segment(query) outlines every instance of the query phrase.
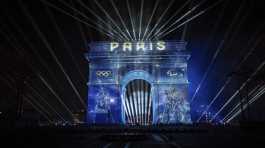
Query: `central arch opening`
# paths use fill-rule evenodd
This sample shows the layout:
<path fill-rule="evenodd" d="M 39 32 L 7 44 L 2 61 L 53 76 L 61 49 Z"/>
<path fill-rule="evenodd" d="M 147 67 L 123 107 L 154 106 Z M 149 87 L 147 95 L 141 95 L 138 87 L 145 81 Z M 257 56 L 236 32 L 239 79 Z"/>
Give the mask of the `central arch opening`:
<path fill-rule="evenodd" d="M 126 90 L 124 95 L 125 103 L 125 121 L 127 124 L 138 125 L 150 125 L 152 122 L 152 105 L 151 84 L 145 80 L 141 79 L 135 79 L 131 81 L 125 86 Z"/>

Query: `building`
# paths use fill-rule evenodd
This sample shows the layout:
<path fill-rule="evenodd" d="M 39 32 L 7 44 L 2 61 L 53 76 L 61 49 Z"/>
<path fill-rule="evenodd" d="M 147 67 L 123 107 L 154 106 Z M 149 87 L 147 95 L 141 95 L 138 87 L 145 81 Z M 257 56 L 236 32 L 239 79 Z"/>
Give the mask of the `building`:
<path fill-rule="evenodd" d="M 156 42 L 126 42 L 122 43 L 114 42 L 94 42 L 89 45 L 90 51 L 85 55 L 89 63 L 88 101 L 87 119 L 88 123 L 97 124 L 121 124 L 119 123 L 138 125 L 146 125 L 162 123 L 164 124 L 181 123 L 191 123 L 190 112 L 190 106 L 188 100 L 188 89 L 187 66 L 187 61 L 190 56 L 185 50 L 186 46 L 186 42 L 169 41 L 171 42 L 158 41 Z"/>

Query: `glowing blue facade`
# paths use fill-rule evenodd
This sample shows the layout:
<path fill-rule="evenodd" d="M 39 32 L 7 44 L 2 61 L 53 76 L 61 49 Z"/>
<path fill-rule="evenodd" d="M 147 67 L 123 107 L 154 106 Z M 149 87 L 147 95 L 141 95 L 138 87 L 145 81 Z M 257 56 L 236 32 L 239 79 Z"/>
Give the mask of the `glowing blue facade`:
<path fill-rule="evenodd" d="M 166 124 L 177 123 L 191 123 L 190 112 L 190 106 L 188 100 L 187 60 L 191 56 L 185 51 L 186 43 L 182 42 L 170 41 L 172 42 L 158 42 L 154 43 L 148 42 L 121 43 L 99 42 L 94 42 L 89 45 L 90 50 L 86 56 L 89 63 L 88 101 L 87 119 L 88 123 L 101 124 L 145 124 L 143 125 L 162 123 Z"/>

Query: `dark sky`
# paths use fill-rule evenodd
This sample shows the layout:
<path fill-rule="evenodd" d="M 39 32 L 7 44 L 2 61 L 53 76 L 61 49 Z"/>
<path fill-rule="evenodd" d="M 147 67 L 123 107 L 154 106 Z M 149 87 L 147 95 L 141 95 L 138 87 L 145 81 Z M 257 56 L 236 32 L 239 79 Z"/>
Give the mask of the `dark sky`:
<path fill-rule="evenodd" d="M 102 27 L 109 31 L 113 26 L 109 18 L 96 4 L 93 0 L 81 0 L 87 8 L 83 7 L 78 1 L 70 0 L 11 0 L 1 1 L 0 10 L 0 58 L 1 62 L 0 79 L 1 88 L 0 105 L 1 116 L 8 119 L 15 113 L 18 95 L 17 89 L 21 90 L 21 94 L 50 119 L 62 119 L 71 120 L 69 112 L 78 113 L 83 112 L 84 109 L 80 100 L 87 101 L 87 86 L 88 64 L 84 57 L 89 42 L 96 41 L 110 41 L 117 40 L 117 38 L 110 38 L 102 32 Z M 189 62 L 190 101 L 199 83 L 201 86 L 191 105 L 194 122 L 199 117 L 196 111 L 200 110 L 210 103 L 228 79 L 232 76 L 226 87 L 209 109 L 210 113 L 215 114 L 246 80 L 254 73 L 253 77 L 240 93 L 243 98 L 258 85 L 262 89 L 264 77 L 264 69 L 261 64 L 265 60 L 264 51 L 264 29 L 265 17 L 264 2 L 259 0 L 223 0 L 219 1 L 201 0 L 172 0 L 172 5 L 161 19 L 159 19 L 171 1 L 167 0 L 159 0 L 158 6 L 148 28 L 152 29 L 157 22 L 160 27 L 186 3 L 182 10 L 164 27 L 167 28 L 176 20 L 193 8 L 199 6 L 174 26 L 178 26 L 185 21 L 189 21 L 177 29 L 162 37 L 158 40 L 178 40 L 183 39 L 188 42 L 187 50 L 191 52 L 191 58 Z M 251 104 L 248 111 L 250 120 L 265 120 L 265 114 L 259 113 L 265 106 L 264 96 L 261 95 L 255 103 Z M 113 0 L 130 32 L 132 32 L 126 0 Z M 136 32 L 139 31 L 139 20 L 141 4 L 141 0 L 129 0 L 132 16 L 135 23 Z M 146 27 L 151 14 L 157 0 L 144 0 L 142 26 Z M 109 0 L 97 0 L 107 12 L 119 26 L 123 25 L 116 13 Z M 240 100 L 239 94 L 224 109 L 217 118 L 222 119 Z M 102 24 L 93 13 L 95 13 L 110 25 Z M 26 109 L 31 110 L 33 105 L 24 100 Z M 193 20 L 188 20 L 204 10 L 208 10 Z M 208 76 L 200 83 L 206 72 Z M 260 71 L 255 72 L 260 65 Z M 73 7 L 76 11 L 67 6 Z"/>

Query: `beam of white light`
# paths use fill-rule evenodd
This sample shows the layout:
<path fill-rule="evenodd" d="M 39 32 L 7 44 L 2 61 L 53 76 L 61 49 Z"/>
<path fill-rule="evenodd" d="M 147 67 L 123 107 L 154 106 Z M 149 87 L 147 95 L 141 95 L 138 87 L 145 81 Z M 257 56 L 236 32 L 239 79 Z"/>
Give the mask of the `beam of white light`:
<path fill-rule="evenodd" d="M 52 120 L 45 114 L 35 105 L 28 99 L 30 98 L 25 97 L 25 99 L 28 103 L 32 105 L 33 108 L 43 116 L 43 117 L 47 119 L 50 124 L 53 124 Z"/>
<path fill-rule="evenodd" d="M 160 32 L 164 27 L 165 29 L 165 25 L 166 27 L 168 23 L 182 11 L 192 0 L 187 0 L 173 15 L 168 19 L 167 20 L 164 24 L 157 29 L 157 31 L 155 31 L 155 33 L 148 38 L 152 38 L 155 37 L 159 32 L 160 34 Z M 191 11 L 193 9 L 192 7 Z"/>
<path fill-rule="evenodd" d="M 100 30 L 98 27 L 94 26 L 83 20 L 82 20 L 79 18 L 67 12 L 61 8 L 60 8 L 49 2 L 45 0 L 39 0 L 42 2 L 46 5 L 48 5 L 48 6 L 53 8 L 66 15 L 71 17 L 76 20 L 84 24 L 89 27 L 94 29 L 107 36 L 111 38 L 111 39 L 116 38 L 120 39 L 121 41 L 122 39 L 120 37 L 114 34 L 103 28 L 104 29 L 100 28 Z"/>
<path fill-rule="evenodd" d="M 19 33 L 22 33 L 23 34 L 24 40 L 26 40 L 27 42 L 31 48 L 34 49 L 34 48 L 32 48 L 32 43 L 27 40 L 27 37 L 23 34 L 23 32 L 20 32 L 20 31 L 22 31 L 22 30 L 20 30 L 20 27 L 15 24 L 13 25 L 16 26 L 16 28 L 19 31 Z M 12 19 L 9 19 L 12 25 L 14 23 Z M 14 47 L 17 48 L 17 46 Z M 19 50 L 19 49 L 16 49 L 16 50 Z M 14 45 L 14 43 L 12 45 Z M 44 62 L 43 60 L 42 62 Z M 47 69 L 49 71 L 49 69 Z M 48 102 L 46 102 L 47 104 Z M 29 65 L 32 66 L 32 65 Z M 18 46 L 20 46 L 18 45 Z M 10 34 L 9 34 L 10 35 Z M 18 44 L 18 43 L 17 43 Z M 34 50 L 35 51 L 35 50 Z M 44 101 L 45 101 L 45 100 Z M 52 108 L 52 107 L 51 107 Z M 64 120 L 64 119 L 63 120 Z"/>
<path fill-rule="evenodd" d="M 75 58 L 73 55 L 72 50 L 70 46 L 67 41 L 66 41 L 64 36 L 56 21 L 56 18 L 55 20 L 54 16 L 48 7 L 46 7 L 47 12 L 50 17 L 51 21 L 52 19 L 52 23 L 53 23 L 56 30 L 60 38 L 61 39 L 66 50 L 70 56 L 72 61 L 74 64 L 77 70 L 80 75 L 83 82 L 86 82 L 85 77 L 81 71 L 80 67 L 79 67 Z"/>
<path fill-rule="evenodd" d="M 137 124 L 139 122 L 138 115 L 139 115 L 138 106 L 137 107 L 138 103 L 136 91 L 136 88 L 134 84 L 135 83 L 132 83 L 130 84 L 132 88 L 132 92 L 133 96 L 134 104 L 136 116 L 135 116 Z"/>
<path fill-rule="evenodd" d="M 131 112 L 131 120 L 132 120 L 131 124 L 134 124 L 135 122 L 135 115 L 133 114 L 135 114 L 133 101 L 132 98 L 133 100 L 131 89 L 129 85 L 127 85 L 126 89 L 125 87 L 126 91 L 125 92 L 128 98 L 128 101 Z"/>
<path fill-rule="evenodd" d="M 12 86 L 11 82 L 9 81 L 4 77 L 0 75 L 0 79 L 5 83 L 9 86 L 7 87 L 11 87 L 9 88 L 14 89 Z"/>
<path fill-rule="evenodd" d="M 131 117 L 128 104 L 127 101 L 128 103 L 126 93 L 124 93 L 123 96 L 122 100 L 123 100 L 124 104 L 124 108 L 126 115 L 127 119 L 131 124 L 132 119 L 131 121 Z"/>
<path fill-rule="evenodd" d="M 198 8 L 200 4 L 197 4 L 197 5 L 183 15 L 175 21 L 168 27 L 163 31 L 158 34 L 157 36 L 158 36 L 166 32 L 167 31 L 179 22 L 184 18 L 190 14 Z"/>
<path fill-rule="evenodd" d="M 152 122 L 151 121 L 151 107 L 152 99 L 154 98 L 151 98 L 152 90 L 152 88 L 150 88 L 150 85 L 148 89 L 151 89 L 147 91 L 149 91 L 148 94 L 148 103 L 149 101 L 148 105 L 149 103 L 148 108 L 148 123 Z"/>
<path fill-rule="evenodd" d="M 88 43 L 87 38 L 84 32 L 84 30 L 81 23 L 78 21 L 76 21 L 76 23 L 78 27 L 80 34 L 84 44 L 84 49 L 88 49 L 87 48 Z M 75 17 L 78 17 L 78 13 L 76 11 L 74 14 Z M 74 8 L 75 6 L 73 2 L 73 0 L 71 0 L 71 4 L 72 4 Z"/>
<path fill-rule="evenodd" d="M 12 18 L 9 18 L 9 22 L 10 20 L 11 25 L 15 26 L 15 27 L 20 34 L 22 35 L 24 40 L 28 45 L 37 57 L 41 64 L 42 65 L 46 68 L 47 72 L 52 76 L 53 80 L 56 84 L 58 86 L 59 86 L 59 82 L 58 81 L 55 77 L 54 73 L 52 72 L 51 71 L 49 67 L 42 57 L 41 57 L 32 43 L 31 41 L 30 43 L 30 41 L 24 32 L 17 24 Z M 62 117 L 60 114 L 59 116 L 62 118 Z M 42 96 L 39 93 L 40 97 Z M 36 93 L 36 90 L 35 91 Z M 43 99 L 44 101 L 44 98 Z"/>
<path fill-rule="evenodd" d="M 185 21 L 179 25 L 173 28 L 167 32 L 164 31 L 160 33 L 157 35 L 159 39 L 160 38 L 161 38 L 169 34 L 179 28 L 185 25 L 196 18 L 205 13 L 207 11 L 202 11 L 200 12 L 189 19 Z M 168 29 L 170 28 L 169 26 Z"/>
<path fill-rule="evenodd" d="M 124 94 L 126 98 L 125 100 L 126 102 L 125 103 L 127 104 L 130 114 L 129 112 L 131 120 L 130 123 L 133 123 L 134 122 L 133 115 L 133 110 L 131 105 L 132 105 L 130 98 L 130 91 L 128 87 L 126 87 L 124 93 Z"/>
<path fill-rule="evenodd" d="M 96 21 L 91 19 L 88 17 L 83 13 L 77 9 L 73 7 L 69 4 L 67 3 L 63 0 L 58 0 L 66 6 L 73 10 L 85 18 L 89 21 L 94 24 L 98 27 L 106 31 L 106 32 L 110 32 L 105 28 L 100 25 L 101 24 L 96 23 Z M 108 26 L 109 26 L 108 23 L 107 23 L 103 20 L 97 15 L 96 14 L 96 13 L 91 10 L 92 11 L 91 13 L 95 16 L 101 21 L 102 21 L 102 23 Z M 124 39 L 121 35 L 120 33 L 116 32 L 116 30 L 115 30 L 111 28 L 111 30 L 115 33 L 117 33 L 118 36 Z M 88 7 L 84 7 L 88 10 L 90 9 Z"/>
<path fill-rule="evenodd" d="M 120 32 L 123 36 L 123 38 L 124 36 L 126 40 L 130 40 L 126 34 L 124 32 L 119 26 L 108 13 L 103 7 L 97 0 L 94 0 L 94 1 L 96 4 L 100 9 L 108 18 Z"/>
<path fill-rule="evenodd" d="M 129 110 L 129 111 L 131 122 L 132 124 L 134 121 L 133 115 L 132 104 L 130 95 L 129 90 L 127 90 L 129 88 L 126 88 L 126 95 L 126 99 L 128 103 L 127 102 Z"/>
<path fill-rule="evenodd" d="M 138 115 L 140 119 L 140 125 L 142 122 L 142 118 L 141 117 L 142 113 L 141 102 L 140 89 L 141 89 L 140 86 L 140 80 L 136 80 L 137 86 L 137 93 L 138 103 L 139 115 Z"/>
<path fill-rule="evenodd" d="M 165 32 L 171 28 L 180 21 L 188 15 L 194 11 L 202 4 L 206 1 L 205 0 L 200 2 L 200 3 L 195 6 L 188 11 L 172 23 L 171 24 L 170 26 L 166 27 L 170 21 L 177 15 L 189 4 L 190 0 L 189 1 L 185 1 L 187 2 L 183 4 L 182 7 L 179 8 L 165 23 L 158 29 L 157 30 L 157 31 L 148 38 L 152 39 L 157 36 L 160 35 Z M 165 27 L 167 28 L 162 31 L 161 31 L 164 27 L 165 29 Z"/>
<path fill-rule="evenodd" d="M 56 84 L 59 86 L 59 83 L 57 79 L 55 79 L 55 76 L 53 72 L 51 72 L 50 68 L 42 57 L 43 56 L 40 56 L 33 44 L 28 38 L 26 35 L 26 34 L 16 22 L 10 17 L 8 17 L 9 20 L 12 26 L 13 25 L 15 27 L 19 34 L 21 34 L 23 36 L 23 40 L 24 40 L 27 45 L 28 43 L 28 45 L 42 65 L 45 67 L 48 72 L 52 77 Z"/>
<path fill-rule="evenodd" d="M 143 110 L 143 104 L 142 91 L 142 81 L 144 81 L 140 79 L 139 82 L 139 95 L 140 101 L 141 115 L 141 123 L 142 125 L 144 121 L 143 118 L 144 111 Z"/>
<path fill-rule="evenodd" d="M 135 80 L 131 82 L 134 83 L 135 92 L 136 96 L 136 103 L 137 101 L 136 105 L 138 113 L 137 111 L 138 124 L 139 123 L 141 122 L 141 119 L 139 117 L 140 113 L 141 113 L 139 105 L 140 104 L 139 99 L 138 86 L 138 82 L 139 81 Z"/>
<path fill-rule="evenodd" d="M 143 119 L 144 119 L 144 123 L 146 126 L 146 110 L 147 112 L 146 105 L 146 100 L 145 95 L 146 91 L 145 93 L 145 86 L 148 84 L 144 83 L 143 84 L 143 89 L 142 87 L 143 91 L 142 93 L 143 97 L 143 101 L 144 111 L 143 110 L 144 114 Z"/>
<path fill-rule="evenodd" d="M 133 33 L 133 36 L 134 40 L 137 40 L 136 34 L 135 29 L 136 31 L 133 19 L 132 12 L 130 4 L 128 0 L 126 0 L 126 3 L 128 10 L 130 20 Z"/>
<path fill-rule="evenodd" d="M 145 114 L 145 121 L 147 125 L 149 123 L 148 118 L 149 120 L 148 113 L 148 104 L 149 106 L 148 100 L 148 96 L 150 92 L 148 90 L 148 86 L 146 83 L 145 88 L 145 109 L 146 107 Z"/>
<path fill-rule="evenodd" d="M 144 82 L 145 81 L 141 80 L 140 87 L 140 95 L 141 101 L 142 113 L 141 117 L 142 119 L 142 123 L 143 125 L 145 121 L 144 118 L 144 113 L 145 115 L 144 108 L 144 103 L 143 90 L 144 85 L 143 87 L 144 83 Z"/>
<path fill-rule="evenodd" d="M 132 122 L 130 123 L 135 123 L 136 122 L 135 117 L 135 113 L 133 101 L 131 89 L 130 87 L 126 88 L 128 89 L 128 98 L 131 112 L 131 116 Z"/>
<path fill-rule="evenodd" d="M 129 84 L 128 87 L 129 92 L 128 92 L 130 100 L 131 109 L 132 109 L 133 123 L 134 125 L 137 121 L 136 118 L 136 112 L 135 103 L 136 103 L 134 99 L 132 88 L 131 84 L 130 86 Z"/>
<path fill-rule="evenodd" d="M 125 102 L 127 113 L 127 117 L 130 123 L 132 123 L 132 120 L 129 108 L 129 104 Z M 124 98 L 125 96 L 124 100 L 127 99 L 126 94 L 124 94 Z"/>
<path fill-rule="evenodd" d="M 59 118 L 60 116 L 60 120 L 61 119 L 64 121 L 66 121 L 60 113 L 58 113 L 54 107 L 51 106 L 53 105 L 51 105 L 47 102 L 45 98 L 43 98 L 43 96 L 35 89 L 27 83 L 26 84 L 38 98 L 46 104 Z"/>
<path fill-rule="evenodd" d="M 231 111 L 227 113 L 221 121 L 223 122 L 226 121 L 226 120 L 228 117 L 229 116 L 241 105 L 241 102 L 239 102 L 239 104 L 238 102 L 236 106 L 235 104 L 235 106 Z M 253 91 L 249 92 L 248 96 L 251 96 L 256 90 L 258 91 L 260 90 L 257 90 L 260 86 L 259 85 L 257 86 L 253 89 L 251 90 Z M 242 100 L 246 100 L 246 96 L 245 98 Z"/>
<path fill-rule="evenodd" d="M 110 0 L 111 3 L 113 8 L 114 8 L 115 11 L 117 15 L 122 23 L 123 26 L 126 31 L 126 32 L 131 40 L 133 40 L 133 39 L 130 33 L 128 28 L 127 27 L 127 26 L 124 21 L 120 14 L 120 13 L 116 5 L 113 1 L 114 0 Z"/>
<path fill-rule="evenodd" d="M 52 115 L 52 113 L 45 108 L 44 107 L 42 104 L 41 105 L 39 101 L 36 101 L 38 100 L 31 95 L 29 94 L 26 95 L 24 95 L 24 99 L 26 97 L 31 99 L 33 103 L 34 101 L 36 105 L 39 106 L 40 109 L 44 111 L 47 115 L 51 117 Z"/>
<path fill-rule="evenodd" d="M 112 34 L 112 32 L 110 32 L 104 27 L 103 27 L 98 23 L 94 20 L 93 20 L 88 17 L 83 13 L 77 9 L 73 7 L 69 4 L 63 0 L 58 0 L 66 6 L 73 10 L 75 12 L 76 12 L 85 18 L 90 22 L 95 25 L 99 28 L 100 28 L 107 32 Z M 98 19 L 103 22 L 103 24 L 107 25 L 108 27 L 108 23 L 107 23 L 101 19 L 97 14 L 96 16 L 96 13 L 92 11 L 93 12 L 92 14 L 98 18 L 96 19 Z M 113 29 L 111 30 L 115 33 L 117 33 L 117 35 L 120 35 L 120 33 L 116 32 L 117 31 Z M 88 10 L 88 9 L 86 6 L 85 8 Z M 122 36 L 118 36 L 121 37 L 122 39 Z"/>
<path fill-rule="evenodd" d="M 265 87 L 263 87 L 263 89 L 256 94 L 248 103 L 243 106 L 243 110 L 247 109 L 247 107 L 259 99 L 265 92 Z M 239 115 L 242 111 L 240 108 L 239 110 L 228 119 L 224 122 L 227 123 L 228 123 L 232 121 L 235 117 Z"/>
<path fill-rule="evenodd" d="M 179 25 L 175 27 L 168 31 L 167 30 L 171 28 L 173 25 L 169 25 L 171 26 L 169 27 L 160 33 L 158 35 L 159 38 L 161 38 L 165 36 L 179 28 L 188 23 L 196 18 L 200 16 L 206 12 L 210 10 L 214 7 L 216 6 L 224 0 L 220 0 L 218 1 L 209 7 L 201 11 L 195 15 L 185 21 Z M 174 23 L 172 24 L 175 24 L 179 22 L 182 18 L 181 16 L 181 19 L 179 19 Z M 166 31 L 168 32 L 165 32 Z"/>
<path fill-rule="evenodd" d="M 85 108 L 86 108 L 86 104 L 82 98 L 76 87 L 74 85 L 70 77 L 65 70 L 57 57 L 49 43 L 44 35 L 40 30 L 38 26 L 34 20 L 33 18 L 25 7 L 23 3 L 19 0 L 19 2 L 23 11 L 26 16 L 31 22 L 31 25 L 32 23 L 34 29 L 37 33 L 48 50 L 59 67 L 60 69 L 63 73 L 73 90 L 77 96 L 79 100 L 83 106 Z"/>
<path fill-rule="evenodd" d="M 83 1 L 82 3 L 82 0 L 77 0 L 81 6 L 82 6 L 92 14 L 102 23 L 107 26 L 109 26 L 109 23 L 105 21 L 97 14 L 90 8 L 87 6 L 86 5 Z M 115 30 L 115 29 L 111 27 L 111 31 L 112 31 L 119 35 L 120 38 L 124 39 L 122 35 L 121 37 L 122 32 L 120 32 L 120 33 Z"/>
<path fill-rule="evenodd" d="M 220 89 L 213 99 L 210 100 L 212 100 L 210 104 L 207 107 L 207 108 L 202 114 L 197 121 L 201 121 L 200 120 L 205 112 L 207 112 L 211 106 L 220 95 L 226 87 L 232 80 L 232 77 L 229 77 L 225 82 L 223 86 Z M 240 68 L 252 53 L 253 53 L 257 46 L 260 42 L 262 39 L 262 37 L 260 38 L 257 40 L 256 41 L 254 44 L 254 45 L 244 57 L 240 62 L 240 63 L 237 64 L 235 68 L 237 72 Z"/>
<path fill-rule="evenodd" d="M 139 40 L 141 40 L 141 37 L 142 25 L 143 11 L 144 4 L 144 0 L 141 0 L 140 12 L 139 25 L 138 39 Z"/>
<path fill-rule="evenodd" d="M 146 36 L 145 38 L 147 31 L 148 33 L 149 27 L 150 25 L 156 11 L 156 10 L 158 7 L 160 0 L 156 0 L 154 7 L 151 13 L 151 15 L 149 19 L 146 27 L 145 28 L 144 34 L 142 38 L 142 40 L 145 40 Z"/>
<path fill-rule="evenodd" d="M 195 91 L 193 95 L 190 103 L 192 103 L 194 100 L 201 87 L 202 83 L 203 84 L 212 68 L 212 67 L 214 64 L 217 57 L 223 46 L 224 42 L 224 40 L 222 40 L 220 44 L 219 45 L 219 46 L 215 52 L 214 56 L 213 56 L 207 69 L 203 76 L 203 77 L 198 85 L 198 86 Z"/>
<path fill-rule="evenodd" d="M 56 98 L 60 103 L 66 110 L 71 116 L 74 120 L 74 115 L 73 114 L 69 108 L 70 107 L 66 107 L 68 106 L 63 102 L 61 97 L 57 94 L 47 81 L 40 75 L 38 73 L 38 76 L 43 83 L 50 91 Z"/>
<path fill-rule="evenodd" d="M 146 84 L 145 83 L 144 90 L 144 94 L 145 108 L 145 123 L 148 124 L 148 87 L 147 89 L 148 85 Z"/>
<path fill-rule="evenodd" d="M 12 85 L 7 79 L 3 78 L 0 74 L 0 79 L 3 80 L 7 85 L 8 83 L 8 85 L 12 90 L 16 91 L 16 89 L 14 85 L 16 84 Z M 46 117 L 46 113 L 45 115 L 41 110 L 39 110 L 34 104 L 32 105 L 34 109 L 35 109 L 40 113 L 49 121 L 51 121 L 50 118 L 49 119 L 47 115 Z M 28 101 L 28 97 L 27 99 L 28 96 L 24 96 L 26 95 L 23 96 L 26 101 Z M 50 114 L 50 112 L 48 112 L 48 111 L 44 109 L 44 111 L 48 114 Z M 39 104 L 41 109 L 43 109 L 43 107 Z M 32 103 L 31 101 L 30 104 Z M 49 122 L 51 123 L 53 122 Z M 36 102 L 37 104 L 37 101 Z"/>
<path fill-rule="evenodd" d="M 148 40 L 150 36 L 160 23 L 164 16 L 168 11 L 170 7 L 174 4 L 175 0 L 171 0 L 164 11 L 163 12 L 160 16 L 155 24 L 155 25 L 152 29 L 147 35 L 146 39 Z"/>
<path fill-rule="evenodd" d="M 17 46 L 18 43 L 16 39 L 13 35 L 9 33 L 10 34 L 5 33 L 0 27 L 0 34 L 2 34 L 2 35 L 7 41 L 10 45 L 11 46 L 12 46 L 19 55 L 23 57 L 25 56 L 23 52 L 20 50 L 19 49 L 18 44 Z M 0 25 L 2 25 L 1 23 Z"/>
<path fill-rule="evenodd" d="M 237 96 L 242 89 L 246 86 L 248 82 L 250 82 L 255 75 L 262 69 L 265 64 L 265 59 L 257 68 L 250 76 L 240 87 L 225 103 L 216 113 L 212 118 L 211 121 L 215 119 L 222 110 L 233 100 L 235 96 Z"/>

